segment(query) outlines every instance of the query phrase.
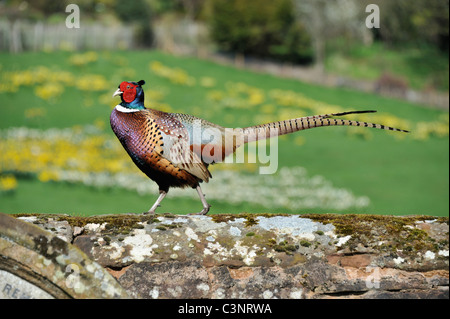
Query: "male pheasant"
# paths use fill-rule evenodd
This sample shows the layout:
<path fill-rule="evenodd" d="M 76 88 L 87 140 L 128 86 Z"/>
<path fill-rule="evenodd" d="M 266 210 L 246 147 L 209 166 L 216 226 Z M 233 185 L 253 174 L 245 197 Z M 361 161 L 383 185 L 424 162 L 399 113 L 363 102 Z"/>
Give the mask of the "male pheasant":
<path fill-rule="evenodd" d="M 148 212 L 153 213 L 167 194 L 170 187 L 191 187 L 196 189 L 204 208 L 199 214 L 207 214 L 210 208 L 200 187 L 200 182 L 208 182 L 211 175 L 208 169 L 209 164 L 220 162 L 228 155 L 244 144 L 249 142 L 321 126 L 335 126 L 340 125 L 369 127 L 394 131 L 409 132 L 402 130 L 382 125 L 363 122 L 335 119 L 331 117 L 359 113 L 367 113 L 376 111 L 354 111 L 304 117 L 233 130 L 227 129 L 207 121 L 190 115 L 175 113 L 168 113 L 144 107 L 144 92 L 142 88 L 146 81 L 142 80 L 138 82 L 122 82 L 112 96 L 121 96 L 121 103 L 115 107 L 110 116 L 110 121 L 112 129 L 133 161 L 141 171 L 158 184 L 160 195 Z M 204 136 L 217 137 L 213 141 Z"/>

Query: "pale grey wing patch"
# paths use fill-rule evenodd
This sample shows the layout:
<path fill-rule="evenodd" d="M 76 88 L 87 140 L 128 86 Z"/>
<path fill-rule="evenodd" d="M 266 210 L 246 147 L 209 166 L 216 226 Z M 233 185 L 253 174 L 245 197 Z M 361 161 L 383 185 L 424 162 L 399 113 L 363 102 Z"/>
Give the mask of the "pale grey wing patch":
<path fill-rule="evenodd" d="M 173 165 L 181 169 L 183 169 L 202 180 L 207 181 L 209 180 L 210 174 L 204 164 L 198 156 L 191 149 L 187 135 L 181 134 L 178 137 L 173 135 L 162 132 L 163 142 L 162 148 L 163 152 L 162 156 L 169 160 Z"/>
<path fill-rule="evenodd" d="M 191 145 L 204 145 L 213 143 L 217 143 L 221 142 L 222 137 L 224 133 L 225 128 L 218 125 L 202 119 L 190 115 L 175 113 L 173 115 L 182 123 L 186 132 L 188 136 L 189 141 Z"/>
<path fill-rule="evenodd" d="M 225 156 L 233 152 L 235 148 L 233 148 L 233 136 L 226 141 L 226 137 L 234 134 L 235 129 L 227 129 L 221 126 L 193 116 L 184 114 L 173 114 L 183 125 L 187 133 L 192 152 L 196 154 L 198 158 L 202 160 L 203 163 L 211 164 L 215 163 L 222 162 Z"/>

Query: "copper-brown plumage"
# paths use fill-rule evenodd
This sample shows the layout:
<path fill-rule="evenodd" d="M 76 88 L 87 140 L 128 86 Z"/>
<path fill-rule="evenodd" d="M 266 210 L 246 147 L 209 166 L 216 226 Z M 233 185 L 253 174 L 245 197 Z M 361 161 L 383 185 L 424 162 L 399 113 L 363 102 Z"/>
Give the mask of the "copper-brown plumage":
<path fill-rule="evenodd" d="M 388 130 L 408 132 L 403 130 L 372 123 L 336 119 L 332 117 L 358 113 L 367 113 L 376 111 L 357 111 L 311 116 L 275 122 L 240 129 L 228 130 L 218 125 L 187 114 L 168 113 L 144 107 L 144 92 L 141 86 L 146 82 L 142 80 L 138 82 L 122 82 L 113 96 L 120 95 L 122 102 L 112 111 L 110 119 L 112 129 L 127 152 L 139 169 L 159 185 L 160 196 L 148 212 L 153 214 L 171 187 L 190 187 L 196 189 L 204 207 L 200 214 L 206 214 L 209 210 L 210 206 L 206 201 L 200 187 L 200 182 L 208 182 L 211 176 L 208 165 L 223 161 L 226 156 L 232 153 L 239 147 L 246 143 L 275 136 L 292 133 L 301 130 L 324 126 L 335 126 L 340 125 L 369 127 Z M 198 138 L 204 131 L 217 138 L 212 140 L 205 140 L 203 136 Z"/>
<path fill-rule="evenodd" d="M 195 188 L 201 180 L 208 181 L 210 175 L 206 168 L 204 170 L 204 179 L 193 175 L 184 169 L 176 166 L 164 156 L 164 151 L 163 132 L 167 131 L 168 134 L 177 134 L 177 128 L 171 130 L 164 122 L 171 121 L 180 126 L 182 125 L 167 113 L 148 109 L 137 112 L 123 113 L 114 109 L 110 119 L 112 128 L 120 141 L 134 162 L 148 177 L 157 182 L 161 190 L 168 191 L 170 187 L 184 187 L 189 186 Z"/>

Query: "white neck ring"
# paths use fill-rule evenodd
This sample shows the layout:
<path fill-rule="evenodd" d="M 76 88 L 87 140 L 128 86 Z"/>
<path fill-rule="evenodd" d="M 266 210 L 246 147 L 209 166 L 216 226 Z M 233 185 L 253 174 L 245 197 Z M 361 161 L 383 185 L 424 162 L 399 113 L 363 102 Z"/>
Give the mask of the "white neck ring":
<path fill-rule="evenodd" d="M 138 109 L 134 109 L 123 107 L 123 106 L 119 104 L 120 105 L 116 105 L 115 108 L 118 111 L 124 113 L 131 113 L 140 111 Z"/>

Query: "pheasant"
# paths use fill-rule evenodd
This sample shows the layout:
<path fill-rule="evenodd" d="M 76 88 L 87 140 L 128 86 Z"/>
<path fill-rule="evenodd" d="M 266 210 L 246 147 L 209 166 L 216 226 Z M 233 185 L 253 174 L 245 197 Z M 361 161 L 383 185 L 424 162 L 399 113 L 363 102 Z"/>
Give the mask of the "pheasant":
<path fill-rule="evenodd" d="M 110 115 L 110 123 L 113 131 L 136 166 L 159 186 L 159 197 L 147 213 L 154 214 L 171 187 L 189 187 L 196 189 L 204 208 L 198 214 L 206 215 L 211 207 L 207 202 L 200 186 L 200 182 L 207 182 L 212 177 L 208 169 L 209 165 L 223 161 L 225 157 L 235 152 L 236 149 L 246 143 L 280 135 L 288 134 L 301 130 L 325 126 L 361 126 L 387 130 L 404 132 L 408 131 L 382 125 L 356 121 L 337 119 L 332 117 L 352 114 L 376 112 L 372 110 L 354 111 L 303 117 L 243 128 L 230 130 L 202 119 L 190 115 L 177 113 L 168 113 L 144 107 L 144 92 L 142 86 L 146 82 L 142 80 L 136 82 L 122 82 L 112 97 L 119 95 L 122 102 L 116 106 Z M 212 141 L 204 135 L 217 137 Z M 198 128 L 208 134 L 199 133 Z"/>

